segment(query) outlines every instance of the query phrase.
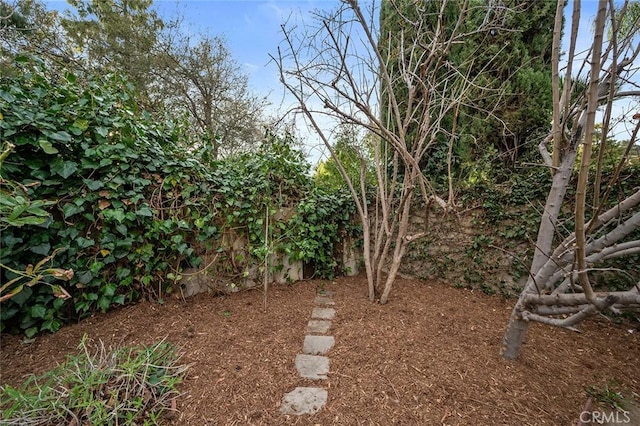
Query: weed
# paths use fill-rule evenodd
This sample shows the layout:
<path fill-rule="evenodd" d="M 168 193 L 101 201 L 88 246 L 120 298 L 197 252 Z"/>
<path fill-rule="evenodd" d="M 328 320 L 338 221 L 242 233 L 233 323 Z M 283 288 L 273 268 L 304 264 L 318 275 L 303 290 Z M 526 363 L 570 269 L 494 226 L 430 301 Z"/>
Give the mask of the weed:
<path fill-rule="evenodd" d="M 585 388 L 585 392 L 597 402 L 606 405 L 615 410 L 624 410 L 624 397 L 622 393 L 613 389 L 617 385 L 613 380 L 600 388 L 593 386 L 589 386 Z"/>
<path fill-rule="evenodd" d="M 76 424 L 111 425 L 157 424 L 164 411 L 171 409 L 171 401 L 178 396 L 177 387 L 189 366 L 176 364 L 179 358 L 175 346 L 163 341 L 148 347 L 138 347 L 107 350 L 102 342 L 89 349 L 89 340 L 85 335 L 79 345 L 77 355 L 69 356 L 66 362 L 40 377 L 31 376 L 19 390 L 8 385 L 0 387 L 0 405 L 4 425 Z"/>

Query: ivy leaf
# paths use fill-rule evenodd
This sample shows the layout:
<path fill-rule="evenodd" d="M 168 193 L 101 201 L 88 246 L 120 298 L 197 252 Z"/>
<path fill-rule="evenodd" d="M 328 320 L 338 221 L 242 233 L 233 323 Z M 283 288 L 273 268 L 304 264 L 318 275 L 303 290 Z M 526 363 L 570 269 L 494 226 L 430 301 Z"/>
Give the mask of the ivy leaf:
<path fill-rule="evenodd" d="M 60 160 L 52 163 L 50 167 L 51 172 L 57 174 L 66 179 L 67 178 L 77 171 L 78 167 L 77 163 L 70 161 L 64 161 Z"/>
<path fill-rule="evenodd" d="M 120 223 L 125 219 L 125 212 L 121 209 L 106 209 L 108 210 L 104 210 L 104 215 L 106 219 L 114 219 Z"/>
<path fill-rule="evenodd" d="M 118 224 L 117 226 L 116 224 L 116 230 L 121 234 L 124 236 L 127 236 L 128 234 L 128 230 L 126 226 L 122 224 Z"/>
<path fill-rule="evenodd" d="M 76 274 L 76 276 L 78 280 L 81 284 L 87 284 L 94 278 L 94 274 L 90 271 L 89 270 L 85 270 Z"/>
<path fill-rule="evenodd" d="M 143 205 L 136 211 L 136 213 L 138 216 L 147 217 L 151 217 L 153 216 L 153 212 L 147 204 Z"/>
<path fill-rule="evenodd" d="M 83 208 L 80 206 L 78 206 L 73 203 L 68 203 L 63 206 L 63 211 L 64 217 L 65 219 L 70 217 L 83 211 Z"/>
<path fill-rule="evenodd" d="M 82 237 L 78 237 L 76 240 L 77 244 L 79 248 L 86 248 L 94 245 L 95 244 L 95 240 Z"/>
<path fill-rule="evenodd" d="M 48 135 L 51 139 L 62 142 L 70 142 L 72 139 L 70 134 L 64 131 L 57 131 L 59 132 L 55 132 L 48 134 Z"/>
<path fill-rule="evenodd" d="M 76 127 L 84 131 L 88 129 L 89 125 L 89 121 L 85 119 L 76 119 L 73 124 L 73 127 Z"/>
<path fill-rule="evenodd" d="M 97 303 L 98 307 L 104 311 L 105 311 L 109 308 L 111 300 L 111 298 L 103 296 L 102 296 L 98 299 Z"/>
<path fill-rule="evenodd" d="M 84 179 L 83 181 L 88 188 L 89 189 L 93 191 L 97 190 L 103 187 L 104 187 L 104 183 L 102 181 L 96 180 Z"/>
<path fill-rule="evenodd" d="M 48 243 L 43 243 L 36 246 L 34 246 L 30 247 L 30 251 L 37 254 L 41 255 L 46 256 L 50 253 L 51 249 L 51 245 Z"/>
<path fill-rule="evenodd" d="M 19 286 L 22 290 L 19 292 L 14 296 L 13 296 L 11 300 L 21 306 L 30 298 L 33 293 L 33 289 L 32 291 L 30 287 Z"/>
<path fill-rule="evenodd" d="M 1 98 L 7 102 L 9 103 L 13 103 L 15 100 L 16 99 L 15 96 L 10 93 L 3 91 L 0 90 L 0 98 Z"/>
<path fill-rule="evenodd" d="M 46 314 L 46 308 L 42 305 L 36 305 L 31 307 L 29 311 L 30 315 L 34 318 L 44 318 Z"/>
<path fill-rule="evenodd" d="M 121 280 L 122 280 L 127 277 L 131 274 L 131 270 L 127 268 L 118 268 L 116 271 L 116 279 Z"/>
<path fill-rule="evenodd" d="M 89 126 L 89 121 L 85 119 L 76 119 L 73 124 L 69 127 L 69 131 L 75 135 L 76 136 L 80 136 L 83 132 L 87 130 Z"/>
<path fill-rule="evenodd" d="M 108 284 L 103 288 L 103 295 L 110 298 L 113 296 L 114 296 L 116 289 L 116 285 L 112 283 Z"/>
<path fill-rule="evenodd" d="M 38 141 L 38 142 L 43 151 L 47 154 L 56 154 L 59 152 L 49 141 L 42 139 Z"/>

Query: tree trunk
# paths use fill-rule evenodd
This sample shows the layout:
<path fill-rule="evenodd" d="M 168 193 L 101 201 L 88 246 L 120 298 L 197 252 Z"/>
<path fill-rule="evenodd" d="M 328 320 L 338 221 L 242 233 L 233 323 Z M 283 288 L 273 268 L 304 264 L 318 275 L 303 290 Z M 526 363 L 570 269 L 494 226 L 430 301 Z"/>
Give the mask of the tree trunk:
<path fill-rule="evenodd" d="M 596 110 L 598 103 L 600 65 L 605 19 L 607 8 L 607 0 L 600 0 L 595 25 L 595 33 L 592 51 L 590 78 L 586 116 L 586 123 L 585 135 L 576 191 L 575 223 L 576 249 L 576 257 L 579 281 L 588 300 L 592 302 L 596 299 L 587 274 L 586 249 L 585 215 L 586 205 L 586 197 L 588 186 L 588 177 L 591 158 Z"/>
<path fill-rule="evenodd" d="M 519 356 L 521 348 L 527 333 L 529 323 L 521 318 L 515 307 L 511 314 L 506 334 L 505 335 L 502 355 L 507 359 L 515 359 Z"/>
<path fill-rule="evenodd" d="M 402 206 L 402 215 L 398 230 L 394 252 L 390 269 L 385 283 L 385 287 L 380 299 L 380 304 L 386 304 L 396 278 L 406 247 L 405 236 L 407 235 L 410 210 L 412 204 L 411 202 L 413 195 L 413 188 L 411 184 L 405 184 L 405 191 L 408 191 Z M 411 178 L 411 182 L 415 179 Z M 404 178 L 409 180 L 409 177 Z"/>
<path fill-rule="evenodd" d="M 524 307 L 524 301 L 528 294 L 541 294 L 543 283 L 537 283 L 535 278 L 552 254 L 552 245 L 561 206 L 569 184 L 576 155 L 575 144 L 564 157 L 563 162 L 557 172 L 553 177 L 552 186 L 546 202 L 540 225 L 529 278 L 512 312 L 504 339 L 502 355 L 508 359 L 514 359 L 518 357 L 521 346 L 525 338 L 529 323 L 521 318 L 521 313 Z M 576 142 L 580 139 L 582 132 L 580 123 L 573 138 Z"/>
<path fill-rule="evenodd" d="M 361 220 L 363 227 L 363 237 L 364 241 L 363 256 L 368 285 L 368 291 L 369 299 L 372 303 L 375 299 L 375 284 L 374 277 L 372 272 L 373 270 L 371 258 L 371 238 L 370 234 L 371 232 L 369 218 L 367 214 L 363 215 Z"/>

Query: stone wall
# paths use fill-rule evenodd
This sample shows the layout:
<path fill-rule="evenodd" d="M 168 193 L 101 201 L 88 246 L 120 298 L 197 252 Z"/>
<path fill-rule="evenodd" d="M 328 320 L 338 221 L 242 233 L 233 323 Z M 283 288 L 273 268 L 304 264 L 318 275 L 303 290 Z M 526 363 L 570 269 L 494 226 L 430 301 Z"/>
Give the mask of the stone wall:
<path fill-rule="evenodd" d="M 479 208 L 456 213 L 445 214 L 440 209 L 418 209 L 413 212 L 410 221 L 410 234 L 427 231 L 427 236 L 411 243 L 400 268 L 400 276 L 431 280 L 441 280 L 455 286 L 481 289 L 487 293 L 518 294 L 525 278 L 529 259 L 528 252 L 532 246 L 525 241 L 513 241 L 500 236 L 499 227 L 488 225 L 484 219 L 484 211 Z M 247 250 L 247 240 L 231 231 L 223 236 L 218 252 L 205 254 L 203 264 L 198 268 L 188 268 L 182 275 L 177 293 L 186 297 L 203 292 L 226 293 L 263 285 L 263 265 L 253 261 Z M 299 261 L 292 261 L 288 256 L 281 254 L 272 254 L 269 261 L 268 283 L 289 283 L 308 278 L 304 270 L 312 270 Z M 340 268 L 348 277 L 362 273 L 362 257 L 361 248 L 357 241 L 345 238 L 335 252 Z"/>
<path fill-rule="evenodd" d="M 427 232 L 427 236 L 410 244 L 400 269 L 400 273 L 422 279 L 441 280 L 455 286 L 477 288 L 489 293 L 502 293 L 507 295 L 519 293 L 528 265 L 527 252 L 531 246 L 528 242 L 504 238 L 499 231 L 499 226 L 487 224 L 484 218 L 484 211 L 479 208 L 456 213 L 445 213 L 436 209 L 416 211 L 412 214 L 410 221 L 410 233 Z"/>

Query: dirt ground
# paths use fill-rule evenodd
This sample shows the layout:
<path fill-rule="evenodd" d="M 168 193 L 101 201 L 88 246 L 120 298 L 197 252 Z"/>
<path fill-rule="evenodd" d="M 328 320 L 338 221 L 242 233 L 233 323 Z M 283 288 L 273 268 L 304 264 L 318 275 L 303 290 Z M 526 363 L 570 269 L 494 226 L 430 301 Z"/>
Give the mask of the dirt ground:
<path fill-rule="evenodd" d="M 366 282 L 363 277 L 341 278 L 334 282 L 310 281 L 272 287 L 268 294 L 268 312 L 263 314 L 263 293 L 255 290 L 217 298 L 203 293 L 185 301 L 173 299 L 162 305 L 145 302 L 91 318 L 25 345 L 19 336 L 1 336 L 0 382 L 19 385 L 29 373 L 41 373 L 64 360 L 67 353 L 74 353 L 83 334 L 112 346 L 153 343 L 164 338 L 182 347 L 183 361 L 192 365 L 181 389 L 177 416 L 166 424 L 179 425 L 502 425 L 575 425 L 586 399 L 585 386 L 615 386 L 628 395 L 640 394 L 640 330 L 637 323 L 616 324 L 599 317 L 580 324 L 581 334 L 540 325 L 532 325 L 519 360 L 506 362 L 499 354 L 502 337 L 514 301 L 442 284 L 399 279 L 388 305 L 371 304 L 366 297 Z M 299 378 L 294 365 L 295 354 L 300 353 L 315 294 L 319 287 L 335 291 L 336 316 L 329 334 L 335 336 L 336 344 L 329 354 L 331 371 L 327 382 L 315 383 Z M 298 386 L 319 385 L 328 389 L 329 400 L 323 410 L 312 417 L 285 417 L 278 411 L 283 395 Z"/>

